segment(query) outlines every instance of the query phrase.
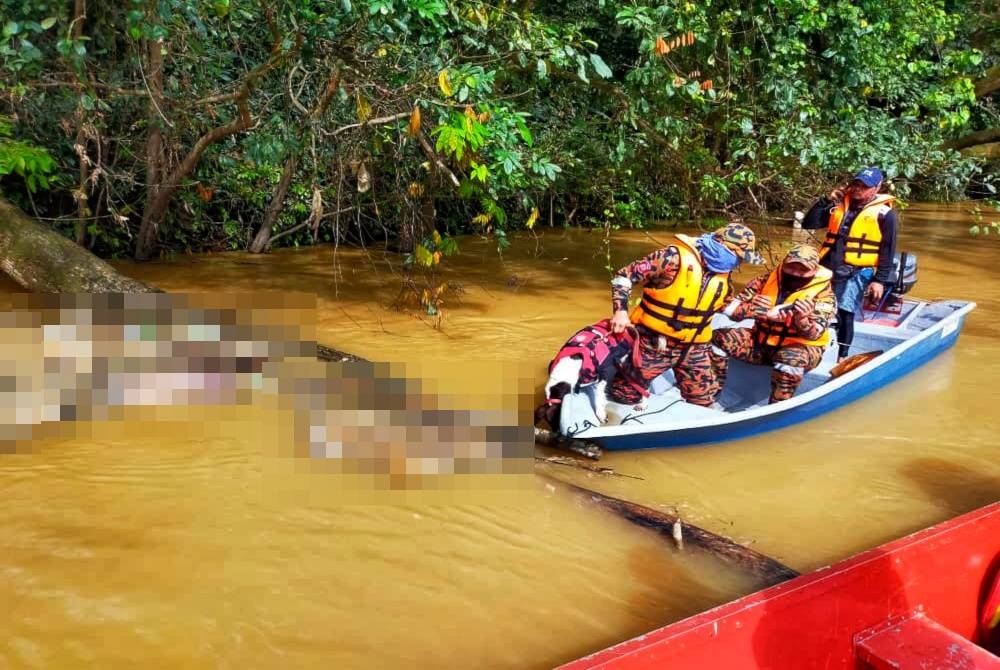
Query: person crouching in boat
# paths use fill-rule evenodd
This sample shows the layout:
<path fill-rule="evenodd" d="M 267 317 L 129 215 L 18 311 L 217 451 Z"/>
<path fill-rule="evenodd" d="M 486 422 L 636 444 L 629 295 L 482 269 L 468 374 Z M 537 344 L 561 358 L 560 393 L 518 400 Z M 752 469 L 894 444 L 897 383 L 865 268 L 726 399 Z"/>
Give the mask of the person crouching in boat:
<path fill-rule="evenodd" d="M 813 247 L 802 244 L 792 248 L 774 271 L 751 280 L 724 312 L 735 321 L 751 318 L 755 321 L 753 328 L 734 328 L 716 329 L 712 338 L 711 359 L 716 381 L 715 396 L 723 389 L 727 375 L 729 357 L 735 357 L 748 363 L 772 366 L 770 402 L 774 403 L 792 397 L 807 372 L 818 365 L 830 340 L 829 323 L 836 310 L 835 297 L 831 285 L 832 271 L 820 265 L 819 252 Z"/>
<path fill-rule="evenodd" d="M 836 189 L 827 196 L 818 200 L 805 216 L 802 225 L 804 229 L 828 228 L 821 253 L 821 264 L 834 272 L 833 287 L 838 303 L 837 336 L 839 347 L 838 362 L 847 358 L 854 334 L 854 315 L 861 310 L 865 295 L 877 304 L 882 298 L 894 269 L 894 260 L 898 225 L 896 212 L 892 206 L 895 199 L 892 195 L 878 193 L 882 184 L 882 172 L 876 168 L 865 168 L 858 173 L 846 187 Z"/>
<path fill-rule="evenodd" d="M 734 222 L 717 231 L 696 238 L 677 234 L 674 243 L 620 269 L 612 279 L 612 332 L 619 333 L 635 323 L 639 341 L 639 366 L 626 364 L 608 388 L 610 399 L 617 403 L 642 407 L 644 398 L 641 390 L 648 390 L 653 380 L 668 369 L 672 369 L 681 395 L 690 404 L 712 406 L 715 383 L 709 354 L 712 317 L 732 299 L 731 273 L 744 261 L 761 265 L 762 259 L 755 251 L 755 235 L 749 227 Z M 627 309 L 633 285 L 644 285 L 642 300 L 630 314 Z"/>

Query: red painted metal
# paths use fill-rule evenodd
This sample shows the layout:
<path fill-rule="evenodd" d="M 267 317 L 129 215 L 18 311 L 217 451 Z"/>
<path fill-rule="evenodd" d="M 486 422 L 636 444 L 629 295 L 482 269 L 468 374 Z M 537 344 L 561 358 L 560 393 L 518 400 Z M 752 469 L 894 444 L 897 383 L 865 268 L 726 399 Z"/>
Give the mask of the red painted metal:
<path fill-rule="evenodd" d="M 962 638 L 978 642 L 977 629 L 989 582 L 1000 566 L 1000 503 L 993 504 L 854 556 L 833 565 L 758 592 L 562 666 L 564 670 L 604 669 L 625 670 L 663 668 L 674 670 L 854 670 L 865 667 L 857 658 L 855 636 L 890 619 L 908 617 L 919 611 Z"/>
<path fill-rule="evenodd" d="M 856 640 L 858 656 L 861 666 L 873 670 L 1000 670 L 1000 658 L 919 612 L 899 620 L 890 620 L 859 635 Z"/>

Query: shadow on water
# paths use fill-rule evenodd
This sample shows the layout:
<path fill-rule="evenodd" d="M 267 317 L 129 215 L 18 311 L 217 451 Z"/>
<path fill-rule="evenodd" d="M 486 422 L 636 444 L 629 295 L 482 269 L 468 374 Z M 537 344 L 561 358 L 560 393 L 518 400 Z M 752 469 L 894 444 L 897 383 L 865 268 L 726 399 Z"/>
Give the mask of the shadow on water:
<path fill-rule="evenodd" d="M 911 460 L 900 467 L 900 473 L 918 486 L 931 501 L 939 505 L 947 517 L 956 516 L 1000 500 L 1000 477 L 984 473 L 962 464 L 936 457 L 925 457 Z"/>

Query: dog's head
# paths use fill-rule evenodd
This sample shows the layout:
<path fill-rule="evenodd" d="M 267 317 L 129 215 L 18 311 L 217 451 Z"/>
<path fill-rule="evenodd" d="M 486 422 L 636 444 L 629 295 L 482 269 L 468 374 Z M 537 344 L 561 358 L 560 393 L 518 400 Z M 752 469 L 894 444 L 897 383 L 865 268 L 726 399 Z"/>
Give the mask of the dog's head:
<path fill-rule="evenodd" d="M 559 430 L 562 401 L 565 396 L 570 393 L 572 389 L 569 383 L 565 382 L 559 382 L 551 387 L 547 401 L 535 410 L 535 424 L 537 425 L 543 421 L 553 430 Z"/>

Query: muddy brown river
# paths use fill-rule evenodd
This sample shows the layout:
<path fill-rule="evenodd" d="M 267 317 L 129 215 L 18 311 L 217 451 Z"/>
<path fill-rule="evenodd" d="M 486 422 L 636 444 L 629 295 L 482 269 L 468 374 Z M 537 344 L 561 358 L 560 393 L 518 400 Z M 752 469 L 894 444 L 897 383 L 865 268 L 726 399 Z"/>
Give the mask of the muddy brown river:
<path fill-rule="evenodd" d="M 0 628 L 0 668 L 96 667 L 381 668 L 411 667 L 548 668 L 752 591 L 753 580 L 709 559 L 676 551 L 663 540 L 579 503 L 543 478 L 527 474 L 520 485 L 486 499 L 469 492 L 380 492 L 352 501 L 338 487 L 338 478 L 281 459 L 282 424 L 261 405 L 128 411 L 124 421 L 80 422 L 63 434 L 42 436 L 27 450 L 0 456 Z M 643 504 L 673 508 L 696 524 L 750 545 L 803 572 L 1000 498 L 1000 460 L 997 456 L 1000 359 L 1000 240 L 968 236 L 968 205 L 918 205 L 904 211 L 900 247 L 920 254 L 916 297 L 973 299 L 977 303 L 955 348 L 873 396 L 819 419 L 754 438 L 716 446 L 608 454 L 601 463 L 643 479 L 601 477 L 552 464 L 538 471 Z M 602 233 L 541 228 L 536 235 L 520 234 L 501 256 L 489 240 L 462 238 L 460 255 L 446 258 L 429 288 L 448 281 L 440 322 L 418 310 L 392 310 L 401 288 L 400 257 L 375 250 L 319 248 L 254 257 L 230 253 L 144 264 L 118 263 L 124 272 L 173 292 L 309 292 L 318 295 L 317 340 L 373 360 L 400 363 L 446 406 L 486 408 L 531 407 L 549 359 L 572 331 L 610 314 L 610 293 Z M 611 243 L 611 264 L 617 267 L 670 239 L 670 230 L 616 232 Z M 805 236 L 785 226 L 757 227 L 776 244 Z"/>

